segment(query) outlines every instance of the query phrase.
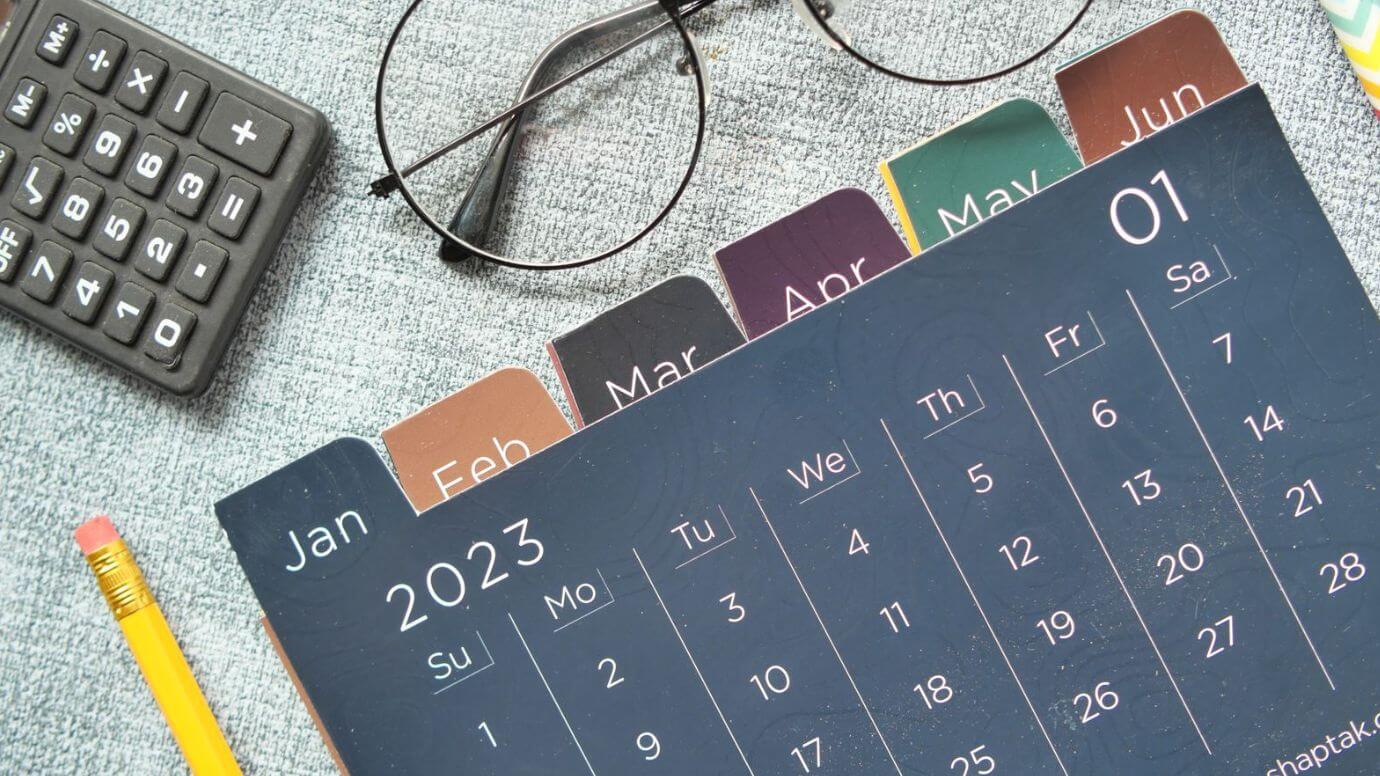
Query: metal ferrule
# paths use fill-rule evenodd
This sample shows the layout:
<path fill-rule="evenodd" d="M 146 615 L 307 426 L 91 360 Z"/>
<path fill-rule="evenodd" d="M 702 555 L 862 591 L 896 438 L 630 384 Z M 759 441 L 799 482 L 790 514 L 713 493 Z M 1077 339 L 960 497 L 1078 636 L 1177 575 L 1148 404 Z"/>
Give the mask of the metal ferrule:
<path fill-rule="evenodd" d="M 146 582 L 129 549 L 122 540 L 116 540 L 85 557 L 96 578 L 100 589 L 117 622 L 152 604 L 154 600 Z"/>

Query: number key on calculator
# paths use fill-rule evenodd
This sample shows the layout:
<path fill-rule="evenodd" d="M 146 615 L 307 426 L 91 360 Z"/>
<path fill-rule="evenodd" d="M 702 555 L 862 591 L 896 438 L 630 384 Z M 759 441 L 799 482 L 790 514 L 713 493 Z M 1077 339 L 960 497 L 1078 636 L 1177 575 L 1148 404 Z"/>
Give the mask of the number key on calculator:
<path fill-rule="evenodd" d="M 327 149 L 328 125 L 321 113 L 93 0 L 42 0 L 13 6 L 0 42 L 0 100 L 5 100 L 0 126 L 0 305 L 83 348 L 180 396 L 205 391 L 254 289 Z"/>

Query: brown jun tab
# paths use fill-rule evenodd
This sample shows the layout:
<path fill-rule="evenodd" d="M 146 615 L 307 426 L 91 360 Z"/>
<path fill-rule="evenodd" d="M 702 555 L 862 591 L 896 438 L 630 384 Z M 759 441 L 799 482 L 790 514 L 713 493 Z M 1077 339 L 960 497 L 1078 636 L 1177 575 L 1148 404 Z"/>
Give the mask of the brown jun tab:
<path fill-rule="evenodd" d="M 400 485 L 416 510 L 423 511 L 521 461 L 571 434 L 570 424 L 535 375 L 525 369 L 505 367 L 383 431 L 381 436 L 397 469 Z"/>
<path fill-rule="evenodd" d="M 1068 64 L 1056 72 L 1056 80 L 1066 106 L 1084 161 L 1089 164 L 1109 155 L 1247 85 L 1246 79 L 1213 23 L 1200 12 L 1184 10 L 1170 14 Z"/>

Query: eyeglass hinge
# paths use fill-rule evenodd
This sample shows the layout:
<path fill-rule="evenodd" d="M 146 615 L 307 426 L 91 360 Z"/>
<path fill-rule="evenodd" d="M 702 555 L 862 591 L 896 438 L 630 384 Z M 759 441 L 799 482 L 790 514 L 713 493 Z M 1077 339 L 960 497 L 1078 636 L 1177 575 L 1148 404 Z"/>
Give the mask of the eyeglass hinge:
<path fill-rule="evenodd" d="M 400 183 L 396 175 L 390 174 L 374 181 L 370 185 L 370 192 L 374 197 L 386 198 L 399 188 Z"/>

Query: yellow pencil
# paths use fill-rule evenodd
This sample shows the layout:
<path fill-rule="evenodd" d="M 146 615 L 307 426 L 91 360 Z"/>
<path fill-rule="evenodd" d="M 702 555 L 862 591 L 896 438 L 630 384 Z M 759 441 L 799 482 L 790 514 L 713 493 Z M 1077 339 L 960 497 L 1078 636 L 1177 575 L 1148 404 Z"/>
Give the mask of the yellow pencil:
<path fill-rule="evenodd" d="M 1365 91 L 1373 109 L 1380 117 L 1380 0 L 1320 0 Z"/>
<path fill-rule="evenodd" d="M 96 578 L 110 608 L 125 635 L 128 644 L 193 773 L 197 776 L 231 774 L 238 776 L 241 772 L 183 655 L 134 558 L 107 516 L 92 518 L 76 530 L 75 538 Z"/>

